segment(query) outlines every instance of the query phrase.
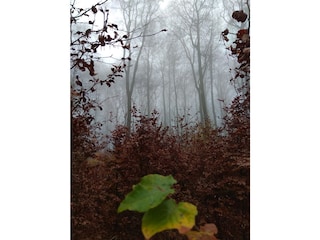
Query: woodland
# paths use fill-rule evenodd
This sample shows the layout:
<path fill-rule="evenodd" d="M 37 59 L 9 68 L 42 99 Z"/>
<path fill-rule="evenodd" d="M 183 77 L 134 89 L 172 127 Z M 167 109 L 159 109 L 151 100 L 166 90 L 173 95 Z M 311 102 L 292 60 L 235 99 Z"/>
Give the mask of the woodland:
<path fill-rule="evenodd" d="M 245 240 L 250 239 L 250 33 L 250 5 L 248 0 L 187 0 L 167 1 L 145 0 L 105 0 L 97 2 L 71 0 L 70 5 L 71 152 L 71 240 L 92 240 L 145 239 L 141 232 L 141 213 L 130 211 L 117 212 L 120 203 L 142 177 L 151 174 L 172 175 L 177 182 L 170 198 L 191 203 L 197 207 L 194 230 L 198 230 L 206 224 L 214 224 L 218 230 L 214 235 L 190 238 L 172 229 L 155 234 L 150 240 L 189 239 L 200 239 Z"/>

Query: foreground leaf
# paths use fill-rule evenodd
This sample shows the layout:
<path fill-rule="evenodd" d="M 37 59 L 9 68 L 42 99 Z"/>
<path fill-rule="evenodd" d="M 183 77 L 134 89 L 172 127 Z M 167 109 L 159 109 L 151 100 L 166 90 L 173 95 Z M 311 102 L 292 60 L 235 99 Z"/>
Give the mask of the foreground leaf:
<path fill-rule="evenodd" d="M 132 191 L 128 194 L 127 194 L 125 198 L 121 203 L 118 208 L 118 212 L 121 212 L 127 210 L 142 212 L 145 212 L 152 208 L 157 206 L 170 194 L 175 193 L 171 186 L 177 182 L 171 175 L 167 176 L 164 176 L 156 174 L 145 175 L 141 180 L 140 183 L 134 186 Z"/>
<path fill-rule="evenodd" d="M 177 205 L 173 199 L 167 199 L 162 203 L 158 206 L 150 210 L 144 214 L 142 221 L 142 231 L 145 238 L 149 239 L 155 234 L 162 231 L 172 229 L 177 229 L 180 234 L 184 234 L 190 230 L 194 226 L 195 222 L 195 216 L 197 215 L 197 211 L 196 206 L 190 203 L 186 202 L 181 202 Z"/>

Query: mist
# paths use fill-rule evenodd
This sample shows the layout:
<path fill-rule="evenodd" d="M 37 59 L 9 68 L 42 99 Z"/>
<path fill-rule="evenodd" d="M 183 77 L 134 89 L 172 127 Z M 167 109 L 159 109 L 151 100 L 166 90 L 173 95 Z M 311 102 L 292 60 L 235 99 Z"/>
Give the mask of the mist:
<path fill-rule="evenodd" d="M 106 2 L 103 8 L 108 9 L 108 24 L 116 23 L 120 34 L 130 35 L 131 39 L 126 42 L 132 47 L 128 50 L 115 45 L 102 47 L 98 49 L 99 60 L 95 64 L 96 77 L 101 77 L 110 73 L 110 68 L 125 58 L 131 58 L 127 62 L 121 77 L 117 78 L 111 88 L 105 85 L 95 87 L 96 91 L 89 96 L 99 103 L 102 109 L 96 109 L 94 114 L 96 122 L 102 123 L 100 130 L 103 134 L 110 134 L 116 125 L 122 124 L 132 129 L 133 124 L 131 112 L 133 106 L 143 114 L 149 116 L 154 110 L 158 112 L 160 121 L 166 126 L 177 126 L 177 120 L 182 118 L 190 124 L 207 120 L 217 127 L 222 126 L 225 113 L 224 109 L 238 93 L 236 83 L 232 81 L 234 74 L 231 69 L 237 67 L 237 62 L 227 49 L 226 43 L 221 37 L 221 32 L 225 29 L 235 32 L 245 26 L 236 22 L 231 18 L 232 12 L 238 9 L 246 9 L 245 1 L 238 1 L 231 3 L 225 0 L 215 1 L 195 1 L 194 5 L 191 0 L 171 1 L 121 1 Z M 77 24 L 76 28 L 100 28 L 103 23 L 102 13 L 98 12 L 94 17 L 90 15 L 85 17 L 81 24 Z M 90 79 L 87 74 L 73 68 L 71 72 L 71 80 L 77 75 L 82 79 Z M 88 24 L 88 19 L 95 20 L 93 25 Z M 80 29 L 71 29 L 71 36 L 75 32 Z M 83 84 L 89 87 L 90 83 L 84 80 Z"/>

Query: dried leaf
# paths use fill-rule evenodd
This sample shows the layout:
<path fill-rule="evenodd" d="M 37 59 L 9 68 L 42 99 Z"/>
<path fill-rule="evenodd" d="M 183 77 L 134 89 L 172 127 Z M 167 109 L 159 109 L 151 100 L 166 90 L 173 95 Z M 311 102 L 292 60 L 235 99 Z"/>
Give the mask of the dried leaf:
<path fill-rule="evenodd" d="M 92 6 L 91 10 L 92 10 L 95 15 L 97 12 L 97 10 L 95 6 Z"/>
<path fill-rule="evenodd" d="M 234 11 L 232 15 L 233 18 L 239 22 L 245 22 L 247 18 L 247 14 L 243 12 L 243 10 L 239 11 Z"/>
<path fill-rule="evenodd" d="M 227 30 L 226 28 L 222 33 L 223 35 L 227 35 L 229 32 L 228 28 Z"/>
<path fill-rule="evenodd" d="M 214 235 L 218 233 L 218 230 L 215 224 L 211 223 L 208 223 L 203 226 L 200 226 L 200 231 L 206 232 L 211 234 Z"/>
<path fill-rule="evenodd" d="M 77 85 L 82 86 L 82 82 L 80 80 L 76 80 L 76 82 L 75 82 Z"/>
<path fill-rule="evenodd" d="M 89 36 L 91 33 L 91 29 L 87 29 L 85 33 L 85 36 L 88 37 L 89 37 Z"/>

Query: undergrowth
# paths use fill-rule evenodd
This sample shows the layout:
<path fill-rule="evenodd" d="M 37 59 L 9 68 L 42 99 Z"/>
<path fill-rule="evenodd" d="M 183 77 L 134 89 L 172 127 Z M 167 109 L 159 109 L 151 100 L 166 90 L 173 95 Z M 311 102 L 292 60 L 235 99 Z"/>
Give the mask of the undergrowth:
<path fill-rule="evenodd" d="M 199 212 L 195 222 L 197 226 L 207 223 L 215 223 L 219 230 L 217 237 L 224 240 L 233 239 L 249 239 L 250 203 L 250 172 L 249 155 L 250 149 L 249 126 L 249 115 L 227 115 L 226 124 L 222 129 L 214 129 L 209 126 L 185 126 L 182 133 L 178 134 L 170 129 L 159 124 L 156 111 L 150 118 L 135 112 L 135 130 L 129 135 L 125 126 L 118 126 L 113 132 L 111 139 L 114 149 L 102 155 L 95 165 L 90 165 L 83 154 L 74 152 L 72 164 L 72 239 L 78 240 L 91 239 L 143 239 L 140 222 L 141 214 L 133 212 L 124 212 L 117 215 L 117 207 L 126 194 L 131 191 L 133 185 L 142 177 L 148 174 L 172 175 L 178 182 L 175 186 L 175 193 L 173 197 L 178 201 L 187 201 L 197 206 Z M 151 240 L 178 239 L 186 239 L 174 231 L 166 231 L 154 236 Z M 239 104 L 244 108 L 249 106 L 249 99 L 244 101 L 237 97 L 228 111 L 232 113 Z"/>

